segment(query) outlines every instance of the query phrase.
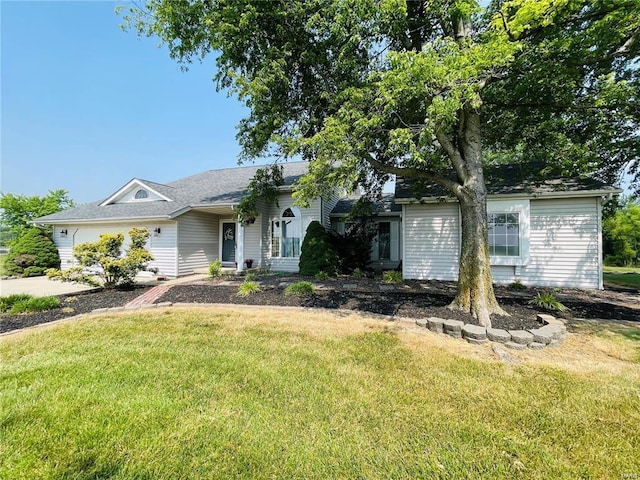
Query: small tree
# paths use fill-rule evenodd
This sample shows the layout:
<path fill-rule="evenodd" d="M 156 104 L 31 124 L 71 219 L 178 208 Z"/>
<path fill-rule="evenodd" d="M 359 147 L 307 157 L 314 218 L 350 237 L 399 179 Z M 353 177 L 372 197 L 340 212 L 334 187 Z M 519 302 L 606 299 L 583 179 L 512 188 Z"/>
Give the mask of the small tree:
<path fill-rule="evenodd" d="M 41 230 L 37 228 L 32 228 L 27 230 L 11 244 L 10 251 L 5 260 L 5 269 L 9 274 L 16 275 L 22 275 L 26 272 L 28 276 L 34 276 L 43 275 L 46 269 L 60 267 L 60 258 L 56 246 L 46 234 Z"/>
<path fill-rule="evenodd" d="M 630 200 L 626 205 L 616 211 L 614 215 L 606 219 L 603 224 L 604 236 L 612 250 L 611 254 L 606 256 L 605 260 L 608 265 L 625 266 L 629 266 L 640 265 L 640 204 Z"/>
<path fill-rule="evenodd" d="M 88 283 L 83 273 L 86 268 L 98 267 L 95 273 L 102 281 L 103 288 L 121 288 L 131 286 L 136 275 L 147 268 L 148 262 L 153 260 L 152 254 L 148 251 L 144 247 L 150 235 L 147 228 L 134 228 L 129 232 L 130 242 L 128 250 L 123 254 L 122 248 L 124 241 L 123 233 L 113 234 L 102 234 L 97 242 L 88 242 L 80 244 L 74 247 L 73 254 L 79 265 L 63 272 L 51 272 L 50 277 Z"/>
<path fill-rule="evenodd" d="M 339 261 L 338 256 L 332 245 L 330 235 L 318 221 L 314 221 L 309 224 L 301 248 L 301 252 L 299 264 L 299 270 L 300 274 L 313 276 L 322 271 L 329 274 L 334 274 L 337 270 L 339 266 Z"/>

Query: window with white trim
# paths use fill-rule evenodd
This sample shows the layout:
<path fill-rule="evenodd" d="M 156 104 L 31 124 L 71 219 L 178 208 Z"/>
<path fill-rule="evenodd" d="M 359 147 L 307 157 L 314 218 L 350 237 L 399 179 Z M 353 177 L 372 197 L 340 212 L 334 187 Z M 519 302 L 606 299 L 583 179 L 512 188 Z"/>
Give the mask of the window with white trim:
<path fill-rule="evenodd" d="M 488 213 L 487 223 L 488 225 L 488 239 L 490 254 L 491 256 L 512 257 L 520 257 L 520 215 L 518 212 L 500 213 Z"/>
<path fill-rule="evenodd" d="M 504 266 L 527 266 L 530 261 L 530 203 L 528 199 L 521 199 L 495 200 L 491 199 L 487 203 L 487 215 L 488 237 L 491 265 Z"/>
<path fill-rule="evenodd" d="M 144 189 L 139 189 L 135 194 L 135 199 L 138 200 L 144 199 L 148 199 L 148 192 Z"/>
<path fill-rule="evenodd" d="M 300 210 L 295 207 L 285 209 L 282 213 L 280 218 L 272 220 L 271 231 L 271 256 L 276 257 L 291 258 L 300 256 L 300 251 L 302 235 L 302 226 Z"/>

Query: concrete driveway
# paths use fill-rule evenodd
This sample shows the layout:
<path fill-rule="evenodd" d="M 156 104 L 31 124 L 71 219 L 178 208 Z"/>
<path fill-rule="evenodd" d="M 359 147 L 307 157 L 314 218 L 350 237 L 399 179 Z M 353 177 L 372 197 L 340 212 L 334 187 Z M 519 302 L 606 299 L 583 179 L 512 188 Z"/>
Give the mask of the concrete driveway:
<path fill-rule="evenodd" d="M 39 297 L 43 296 L 58 295 L 81 292 L 94 289 L 94 287 L 67 282 L 54 281 L 44 276 L 39 277 L 24 278 L 8 279 L 4 279 L 0 280 L 0 296 L 6 296 L 16 294 L 24 293 Z"/>
<path fill-rule="evenodd" d="M 35 296 L 47 296 L 68 294 L 93 290 L 95 287 L 66 282 L 54 281 L 49 279 L 45 276 L 37 277 L 9 279 L 0 279 L 0 296 L 6 296 L 14 294 L 23 293 L 29 294 Z M 200 274 L 191 275 L 159 282 L 156 278 L 147 276 L 139 276 L 134 279 L 136 284 L 153 286 L 163 284 L 168 285 L 184 283 L 206 279 L 208 275 Z"/>

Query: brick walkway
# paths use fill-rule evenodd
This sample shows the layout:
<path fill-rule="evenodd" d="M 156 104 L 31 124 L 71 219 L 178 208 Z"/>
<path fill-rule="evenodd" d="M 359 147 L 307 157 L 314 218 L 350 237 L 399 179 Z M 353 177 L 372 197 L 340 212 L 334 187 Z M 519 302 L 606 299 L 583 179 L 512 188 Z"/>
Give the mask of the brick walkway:
<path fill-rule="evenodd" d="M 173 286 L 165 284 L 156 286 L 150 289 L 143 294 L 126 304 L 125 308 L 137 307 L 140 306 L 153 304 L 157 300 Z"/>

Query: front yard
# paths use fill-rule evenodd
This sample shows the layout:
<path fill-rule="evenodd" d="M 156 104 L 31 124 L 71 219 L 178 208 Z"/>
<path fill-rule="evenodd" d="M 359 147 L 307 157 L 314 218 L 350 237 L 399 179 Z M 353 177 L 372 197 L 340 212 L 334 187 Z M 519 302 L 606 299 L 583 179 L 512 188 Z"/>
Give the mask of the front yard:
<path fill-rule="evenodd" d="M 476 346 L 421 330 L 418 334 L 410 323 L 373 320 L 361 316 L 308 311 L 286 311 L 231 307 L 171 308 L 87 318 L 41 330 L 18 333 L 0 340 L 0 478 L 192 478 L 320 478 L 616 478 L 640 474 L 640 367 L 636 340 L 613 332 L 605 337 L 589 332 L 572 335 L 563 347 L 541 351 L 511 352 L 517 364 L 500 363 L 488 345 Z"/>

